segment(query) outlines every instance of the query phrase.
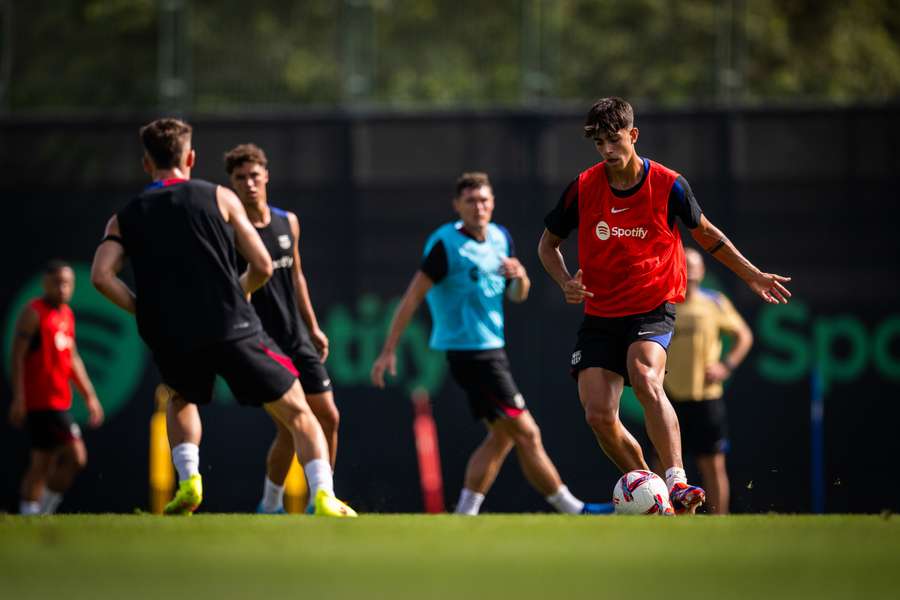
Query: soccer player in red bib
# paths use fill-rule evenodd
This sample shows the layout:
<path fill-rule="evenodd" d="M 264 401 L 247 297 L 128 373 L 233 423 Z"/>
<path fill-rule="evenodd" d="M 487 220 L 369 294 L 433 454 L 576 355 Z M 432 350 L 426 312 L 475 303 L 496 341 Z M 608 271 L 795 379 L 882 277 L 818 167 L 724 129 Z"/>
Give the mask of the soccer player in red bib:
<path fill-rule="evenodd" d="M 598 99 L 588 114 L 584 128 L 585 136 L 592 139 L 603 161 L 584 171 L 568 185 L 555 208 L 547 216 L 538 251 L 543 266 L 562 290 L 568 304 L 585 303 L 585 315 L 570 362 L 587 420 L 605 453 L 623 472 L 648 468 L 639 444 L 619 420 L 619 404 L 624 385 L 631 385 L 644 410 L 647 432 L 662 462 L 675 511 L 693 513 L 706 500 L 703 489 L 687 484 L 682 458 L 678 419 L 663 389 L 667 350 L 674 330 L 675 306 L 685 298 L 686 272 L 684 252 L 676 219 L 684 223 L 697 243 L 735 273 L 767 303 L 787 303 L 790 293 L 783 284 L 791 278 L 762 272 L 746 259 L 725 235 L 704 216 L 685 178 L 660 164 L 637 155 L 635 145 L 639 136 L 630 104 L 618 97 Z M 572 230 L 577 230 L 580 267 L 573 276 L 567 268 L 559 246 Z"/>
<path fill-rule="evenodd" d="M 68 412 L 72 403 L 70 380 L 74 383 L 86 403 L 91 427 L 98 427 L 103 421 L 103 411 L 75 344 L 75 317 L 68 304 L 74 290 L 75 277 L 72 268 L 61 261 L 53 261 L 46 268 L 44 279 L 44 296 L 33 300 L 24 308 L 18 319 L 12 350 L 11 374 L 13 389 L 13 401 L 9 415 L 11 423 L 18 428 L 27 423 L 32 445 L 30 463 L 21 485 L 20 513 L 24 515 L 51 514 L 55 512 L 78 472 L 86 465 L 87 455 L 80 431 Z"/>

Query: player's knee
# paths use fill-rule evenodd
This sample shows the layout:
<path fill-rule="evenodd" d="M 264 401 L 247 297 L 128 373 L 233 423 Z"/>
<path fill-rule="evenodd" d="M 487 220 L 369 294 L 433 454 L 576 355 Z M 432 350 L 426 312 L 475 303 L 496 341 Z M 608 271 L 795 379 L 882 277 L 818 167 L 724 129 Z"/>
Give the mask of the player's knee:
<path fill-rule="evenodd" d="M 324 431 L 328 434 L 338 430 L 340 422 L 340 413 L 337 407 L 333 404 L 332 404 L 319 414 L 319 421 Z"/>
<path fill-rule="evenodd" d="M 69 446 L 63 456 L 63 460 L 72 468 L 76 470 L 81 470 L 85 468 L 87 464 L 87 452 L 84 446 L 80 444 Z"/>
<path fill-rule="evenodd" d="M 484 445 L 490 448 L 495 454 L 500 455 L 508 453 L 514 445 L 513 439 L 507 434 L 492 428 L 485 439 Z"/>
<path fill-rule="evenodd" d="M 524 428 L 517 432 L 515 438 L 515 443 L 521 450 L 535 450 L 540 447 L 542 443 L 540 430 L 535 424 Z"/>
<path fill-rule="evenodd" d="M 613 433 L 616 429 L 618 425 L 618 417 L 615 411 L 600 409 L 590 408 L 585 410 L 585 419 L 588 424 L 595 433 L 602 435 Z"/>
<path fill-rule="evenodd" d="M 649 406 L 659 404 L 665 400 L 665 394 L 663 388 L 662 380 L 652 370 L 646 369 L 638 369 L 631 377 L 631 382 L 635 395 L 641 404 L 646 408 Z"/>

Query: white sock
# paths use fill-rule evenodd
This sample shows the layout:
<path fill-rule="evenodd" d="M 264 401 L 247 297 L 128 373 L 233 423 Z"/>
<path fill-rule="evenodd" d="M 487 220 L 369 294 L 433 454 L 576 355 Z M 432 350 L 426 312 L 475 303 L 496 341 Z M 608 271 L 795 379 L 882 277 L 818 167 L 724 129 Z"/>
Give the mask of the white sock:
<path fill-rule="evenodd" d="M 580 514 L 584 506 L 584 503 L 572 495 L 567 486 L 561 485 L 559 489 L 552 495 L 545 497 L 546 501 L 552 505 L 558 511 L 567 514 Z"/>
<path fill-rule="evenodd" d="M 267 476 L 264 483 L 264 492 L 262 502 L 262 508 L 264 512 L 271 513 L 283 508 L 284 486 L 275 485 Z"/>
<path fill-rule="evenodd" d="M 666 484 L 670 492 L 676 483 L 687 483 L 686 473 L 684 469 L 679 467 L 672 467 L 667 469 L 665 475 Z"/>
<path fill-rule="evenodd" d="M 486 495 L 464 488 L 461 491 L 458 503 L 455 510 L 456 515 L 457 514 L 474 516 L 479 514 L 480 507 Z"/>
<path fill-rule="evenodd" d="M 172 459 L 179 476 L 179 482 L 189 479 L 191 476 L 199 474 L 199 449 L 198 445 L 186 442 L 175 446 L 172 450 Z"/>
<path fill-rule="evenodd" d="M 36 501 L 29 501 L 23 500 L 20 501 L 19 510 L 20 514 L 26 516 L 33 515 L 37 515 L 41 514 L 41 507 L 40 502 Z"/>
<path fill-rule="evenodd" d="M 41 514 L 55 514 L 63 498 L 63 494 L 58 492 L 54 492 L 46 488 L 40 501 L 40 510 Z"/>
<path fill-rule="evenodd" d="M 309 488 L 310 502 L 312 503 L 319 489 L 323 489 L 333 496 L 334 492 L 333 481 L 333 473 L 329 461 L 324 459 L 313 459 L 304 465 L 304 471 Z"/>

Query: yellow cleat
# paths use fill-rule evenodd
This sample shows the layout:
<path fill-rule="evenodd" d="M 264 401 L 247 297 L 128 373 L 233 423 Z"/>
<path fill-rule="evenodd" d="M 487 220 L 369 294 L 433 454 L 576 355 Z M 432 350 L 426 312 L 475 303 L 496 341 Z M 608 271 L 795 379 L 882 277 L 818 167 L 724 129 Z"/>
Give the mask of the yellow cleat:
<path fill-rule="evenodd" d="M 188 479 L 180 482 L 179 488 L 174 497 L 164 508 L 163 515 L 191 515 L 199 506 L 202 501 L 202 482 L 200 474 L 192 476 Z"/>
<path fill-rule="evenodd" d="M 357 513 L 349 506 L 324 489 L 319 489 L 315 497 L 314 508 L 313 514 L 317 516 L 344 517 L 358 517 Z"/>

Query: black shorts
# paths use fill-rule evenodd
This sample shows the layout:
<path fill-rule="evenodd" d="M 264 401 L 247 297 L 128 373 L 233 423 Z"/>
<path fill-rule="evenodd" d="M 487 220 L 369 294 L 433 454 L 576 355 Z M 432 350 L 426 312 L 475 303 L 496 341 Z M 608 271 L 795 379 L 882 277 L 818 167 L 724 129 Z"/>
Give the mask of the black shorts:
<path fill-rule="evenodd" d="M 674 332 L 675 316 L 675 304 L 666 302 L 650 312 L 621 317 L 609 318 L 586 315 L 578 333 L 577 341 L 571 357 L 571 374 L 577 380 L 580 371 L 592 367 L 599 367 L 619 374 L 625 379 L 625 385 L 630 385 L 626 362 L 628 349 L 633 342 L 644 340 L 650 340 L 658 343 L 667 350 Z"/>
<path fill-rule="evenodd" d="M 186 401 L 196 404 L 205 404 L 211 401 L 216 374 L 222 376 L 240 404 L 258 406 L 268 402 L 277 400 L 286 393 L 297 379 L 298 373 L 292 362 L 278 347 L 264 331 L 243 338 L 226 342 L 191 352 L 154 352 L 153 357 L 164 383 L 179 393 Z"/>
<path fill-rule="evenodd" d="M 52 410 L 37 410 L 27 412 L 27 428 L 30 435 L 32 449 L 51 451 L 75 441 L 81 439 L 81 431 L 79 427 L 73 420 L 68 411 Z"/>
<path fill-rule="evenodd" d="M 699 401 L 670 399 L 678 417 L 681 432 L 683 452 L 695 455 L 709 455 L 727 452 L 729 447 L 727 435 L 726 410 L 724 401 L 720 399 Z"/>
<path fill-rule="evenodd" d="M 333 389 L 330 377 L 315 348 L 311 342 L 305 342 L 288 354 L 299 373 L 299 379 L 306 395 L 322 394 Z"/>
<path fill-rule="evenodd" d="M 474 419 L 485 419 L 490 423 L 499 418 L 515 418 L 527 410 L 523 397 L 519 391 L 512 376 L 508 359 L 503 349 L 480 351 L 447 351 L 447 357 L 451 374 L 455 380 L 466 393 Z"/>

